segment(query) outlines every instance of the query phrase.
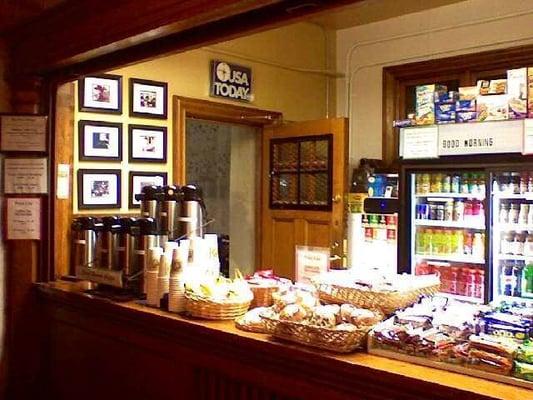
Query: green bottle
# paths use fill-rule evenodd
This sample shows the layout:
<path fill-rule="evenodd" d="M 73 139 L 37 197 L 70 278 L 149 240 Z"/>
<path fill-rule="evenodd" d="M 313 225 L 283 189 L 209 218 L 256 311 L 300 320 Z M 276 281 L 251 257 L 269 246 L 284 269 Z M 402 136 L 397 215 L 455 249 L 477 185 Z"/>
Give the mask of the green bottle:
<path fill-rule="evenodd" d="M 525 285 L 525 293 L 532 294 L 533 294 L 533 264 L 529 263 L 526 267 L 524 271 Z"/>

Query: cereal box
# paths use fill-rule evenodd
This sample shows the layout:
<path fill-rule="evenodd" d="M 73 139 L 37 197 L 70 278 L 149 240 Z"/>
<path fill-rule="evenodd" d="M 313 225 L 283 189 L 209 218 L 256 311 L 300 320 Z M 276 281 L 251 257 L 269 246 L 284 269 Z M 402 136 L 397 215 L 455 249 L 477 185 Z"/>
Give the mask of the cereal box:
<path fill-rule="evenodd" d="M 498 95 L 478 96 L 477 101 L 477 121 L 505 120 L 508 119 L 508 95 L 502 94 L 503 95 Z"/>
<path fill-rule="evenodd" d="M 520 68 L 507 71 L 507 82 L 509 115 L 509 119 L 521 119 L 527 117 L 527 68 Z"/>
<path fill-rule="evenodd" d="M 446 92 L 447 90 L 445 85 L 431 84 L 429 85 L 421 85 L 416 87 L 416 112 L 415 119 L 417 125 L 429 125 L 435 123 L 435 105 L 434 101 L 436 92 Z"/>

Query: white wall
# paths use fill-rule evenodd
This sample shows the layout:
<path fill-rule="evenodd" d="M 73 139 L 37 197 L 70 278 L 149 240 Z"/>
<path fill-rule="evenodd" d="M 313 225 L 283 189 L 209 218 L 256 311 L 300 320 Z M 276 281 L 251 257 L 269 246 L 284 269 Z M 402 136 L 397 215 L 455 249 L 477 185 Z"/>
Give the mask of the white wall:
<path fill-rule="evenodd" d="M 351 101 L 350 108 L 347 112 L 346 79 L 337 79 L 337 115 L 350 116 L 350 165 L 356 165 L 361 157 L 381 158 L 382 112 L 382 68 L 386 66 L 515 46 L 533 42 L 533 0 L 468 0 L 447 6 L 342 30 L 337 32 L 337 69 L 347 73 L 346 77 L 352 76 L 352 87 L 349 94 Z M 351 63 L 347 66 L 346 58 L 352 46 L 358 46 L 353 53 Z M 410 35 L 416 33 L 422 33 L 415 36 L 393 39 L 401 35 Z M 486 22 L 468 26 L 460 26 L 482 20 Z M 525 15 L 504 18 L 506 15 L 521 13 Z M 499 18 L 500 20 L 489 22 L 485 20 Z M 424 34 L 428 29 L 434 32 Z M 377 44 L 369 42 L 383 41 Z"/>

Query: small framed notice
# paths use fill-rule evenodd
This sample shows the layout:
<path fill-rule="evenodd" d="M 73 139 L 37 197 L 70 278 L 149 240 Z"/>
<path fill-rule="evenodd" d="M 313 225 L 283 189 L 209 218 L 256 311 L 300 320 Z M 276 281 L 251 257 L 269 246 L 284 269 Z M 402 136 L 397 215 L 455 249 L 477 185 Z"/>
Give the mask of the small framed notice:
<path fill-rule="evenodd" d="M 296 246 L 296 266 L 295 277 L 297 282 L 310 284 L 312 278 L 328 271 L 330 263 L 330 249 L 328 248 L 303 246 Z"/>
<path fill-rule="evenodd" d="M 6 202 L 7 206 L 6 231 L 6 236 L 7 240 L 41 240 L 41 200 L 38 198 L 8 198 Z"/>
<path fill-rule="evenodd" d="M 41 115 L 2 115 L 0 118 L 0 150 L 6 152 L 46 152 L 47 125 L 48 117 Z"/>
<path fill-rule="evenodd" d="M 405 159 L 407 159 L 438 158 L 438 150 L 439 132 L 437 126 L 429 126 L 427 127 L 402 128 L 400 132 L 401 137 L 402 149 L 401 156 Z"/>
<path fill-rule="evenodd" d="M 6 158 L 4 166 L 4 182 L 6 194 L 46 194 L 48 191 L 48 184 L 47 177 L 48 173 L 47 158 Z"/>

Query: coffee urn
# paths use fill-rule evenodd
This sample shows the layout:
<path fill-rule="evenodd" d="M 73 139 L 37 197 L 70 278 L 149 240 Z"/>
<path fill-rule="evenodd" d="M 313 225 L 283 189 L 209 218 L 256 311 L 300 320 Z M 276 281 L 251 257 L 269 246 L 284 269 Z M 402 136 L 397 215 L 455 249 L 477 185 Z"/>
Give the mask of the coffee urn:
<path fill-rule="evenodd" d="M 102 231 L 99 249 L 99 267 L 112 270 L 119 270 L 119 238 L 121 231 L 120 219 L 115 216 L 110 216 L 102 218 Z"/>
<path fill-rule="evenodd" d="M 102 228 L 102 224 L 95 218 L 91 217 L 81 217 L 74 219 L 71 225 L 72 249 L 73 268 L 76 275 L 80 267 L 96 267 L 97 262 L 96 257 L 96 247 L 97 237 Z"/>
<path fill-rule="evenodd" d="M 203 237 L 204 220 L 205 212 L 205 205 L 203 201 L 201 189 L 194 185 L 187 185 L 180 188 L 181 196 L 180 211 L 178 219 L 178 229 L 179 237 L 184 238 Z"/>
<path fill-rule="evenodd" d="M 138 273 L 139 287 L 145 294 L 143 278 L 143 274 L 147 267 L 148 259 L 148 250 L 153 247 L 160 247 L 164 246 L 163 240 L 161 237 L 159 227 L 157 221 L 153 218 L 139 218 L 137 221 L 138 237 L 134 253 L 138 267 Z"/>
<path fill-rule="evenodd" d="M 163 193 L 163 197 L 160 209 L 160 221 L 162 234 L 166 234 L 168 236 L 168 240 L 172 241 L 178 238 L 177 222 L 180 198 L 180 192 L 178 187 L 173 185 L 169 185 L 162 188 Z"/>
<path fill-rule="evenodd" d="M 138 258 L 135 252 L 138 247 L 139 234 L 138 219 L 131 217 L 124 217 L 119 220 L 120 228 L 120 232 L 118 236 L 118 259 L 119 265 L 118 269 L 122 270 L 124 282 L 126 287 L 138 293 L 139 289 L 136 278 L 140 272 L 140 268 L 138 262 Z"/>
<path fill-rule="evenodd" d="M 161 186 L 150 185 L 142 188 L 141 194 L 135 195 L 136 200 L 141 201 L 141 205 L 140 216 L 147 218 L 154 218 L 157 222 L 160 214 L 160 207 L 164 194 Z"/>

